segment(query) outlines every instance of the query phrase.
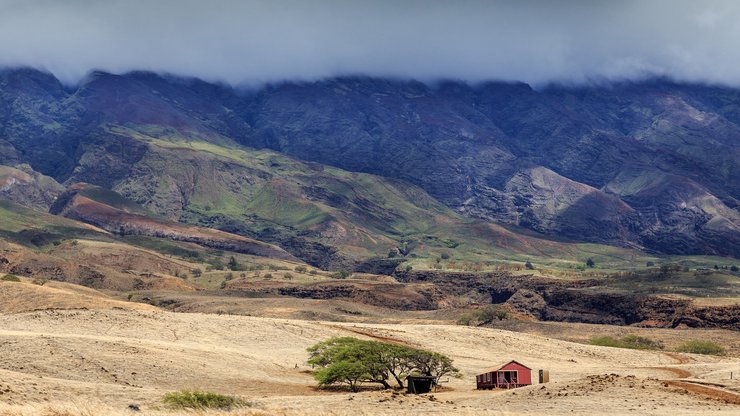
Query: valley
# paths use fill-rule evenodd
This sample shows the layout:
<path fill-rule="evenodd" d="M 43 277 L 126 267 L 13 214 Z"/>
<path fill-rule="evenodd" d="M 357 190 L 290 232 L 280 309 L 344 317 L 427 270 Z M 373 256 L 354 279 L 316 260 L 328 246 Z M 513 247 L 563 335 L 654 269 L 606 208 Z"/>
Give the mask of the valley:
<path fill-rule="evenodd" d="M 714 100 L 733 100 L 736 90 L 650 81 L 637 85 L 588 90 L 495 83 L 474 86 L 452 82 L 431 86 L 415 82 L 351 77 L 265 86 L 255 91 L 143 72 L 116 75 L 96 71 L 74 89 L 35 69 L 0 71 L 0 415 L 72 415 L 185 414 L 163 403 L 164 394 L 191 389 L 236 396 L 247 405 L 229 412 L 204 410 L 198 414 L 291 415 L 318 414 L 593 414 L 597 402 L 600 414 L 735 414 L 740 404 L 740 362 L 740 287 L 736 165 L 736 113 Z M 364 386 L 357 392 L 317 388 L 305 348 L 334 336 L 350 336 L 424 348 L 451 356 L 463 376 L 446 379 L 433 394 L 416 396 Z M 508 391 L 475 391 L 476 372 L 511 358 L 551 372 L 550 382 Z M 718 356 L 679 351 L 686 342 L 700 340 L 722 348 Z M 608 347 L 632 336 L 649 340 L 650 350 Z M 697 143 L 695 136 L 712 134 L 712 141 Z"/>
<path fill-rule="evenodd" d="M 450 1 L 80 0 L 0 0 L 0 416 L 548 416 L 573 415 L 740 416 L 740 66 L 740 4 L 737 0 L 565 1 L 531 0 Z"/>

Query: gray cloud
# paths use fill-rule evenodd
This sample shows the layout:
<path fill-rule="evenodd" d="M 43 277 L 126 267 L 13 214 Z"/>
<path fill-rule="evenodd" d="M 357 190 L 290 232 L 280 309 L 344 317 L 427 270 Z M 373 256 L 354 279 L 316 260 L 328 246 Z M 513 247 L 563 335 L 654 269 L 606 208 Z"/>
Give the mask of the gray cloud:
<path fill-rule="evenodd" d="M 740 1 L 715 1 L 656 0 L 652 1 L 397 1 L 301 0 L 296 1 L 178 0 L 0 0 L 0 66 L 28 65 L 49 70 L 68 83 L 74 83 L 92 69 L 122 72 L 138 69 L 169 72 L 238 84 L 293 79 L 310 79 L 343 74 L 361 74 L 432 80 L 442 78 L 462 79 L 473 82 L 492 79 L 519 80 L 535 84 L 552 81 L 581 82 L 596 79 L 629 79 L 652 75 L 666 75 L 677 79 L 740 85 Z"/>

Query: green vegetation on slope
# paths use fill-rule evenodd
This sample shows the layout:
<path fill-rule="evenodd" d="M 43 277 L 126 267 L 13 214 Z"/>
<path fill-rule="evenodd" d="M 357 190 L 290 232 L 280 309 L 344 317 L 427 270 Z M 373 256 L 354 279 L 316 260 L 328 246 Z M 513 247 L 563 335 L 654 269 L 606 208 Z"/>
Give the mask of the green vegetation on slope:
<path fill-rule="evenodd" d="M 105 238 L 104 234 L 78 222 L 26 208 L 8 201 L 0 200 L 0 238 L 8 240 L 25 246 L 39 248 L 51 245 L 56 241 L 77 238 L 100 239 Z"/>
<path fill-rule="evenodd" d="M 662 349 L 663 347 L 662 343 L 648 338 L 636 335 L 627 335 L 619 339 L 607 336 L 603 337 L 599 337 L 591 339 L 591 345 L 603 346 L 632 349 L 647 349 L 651 350 L 658 349 Z"/>
<path fill-rule="evenodd" d="M 110 126 L 111 131 L 149 144 L 149 151 L 137 165 L 136 173 L 116 186 L 116 190 L 125 196 L 141 203 L 150 210 L 176 220 L 222 229 L 279 244 L 287 248 L 295 243 L 295 239 L 322 244 L 337 251 L 340 258 L 360 260 L 385 256 L 393 249 L 416 269 L 431 268 L 429 262 L 446 252 L 452 262 L 467 262 L 490 266 L 500 263 L 532 261 L 545 266 L 560 269 L 574 268 L 592 257 L 600 267 L 618 269 L 656 259 L 638 251 L 608 246 L 557 241 L 533 235 L 522 235 L 494 224 L 462 217 L 432 198 L 419 188 L 407 183 L 300 161 L 267 150 L 254 150 L 224 141 L 215 144 L 187 134 L 178 135 L 170 131 L 164 134 L 151 126 Z M 154 191 L 149 186 L 152 182 L 161 184 Z"/>
<path fill-rule="evenodd" d="M 700 354 L 711 355 L 724 355 L 726 351 L 724 347 L 716 343 L 711 341 L 701 340 L 693 340 L 685 343 L 677 347 L 676 351 L 679 352 Z"/>
<path fill-rule="evenodd" d="M 82 188 L 79 192 L 79 194 L 95 201 L 103 203 L 126 212 L 142 215 L 150 216 L 151 217 L 157 215 L 145 209 L 140 205 L 133 202 L 112 191 L 101 187 L 90 185 L 81 185 Z"/>
<path fill-rule="evenodd" d="M 185 390 L 181 391 L 168 393 L 162 398 L 164 403 L 173 408 L 201 410 L 211 409 L 228 410 L 237 407 L 244 406 L 246 403 L 235 397 L 211 392 L 192 391 Z"/>

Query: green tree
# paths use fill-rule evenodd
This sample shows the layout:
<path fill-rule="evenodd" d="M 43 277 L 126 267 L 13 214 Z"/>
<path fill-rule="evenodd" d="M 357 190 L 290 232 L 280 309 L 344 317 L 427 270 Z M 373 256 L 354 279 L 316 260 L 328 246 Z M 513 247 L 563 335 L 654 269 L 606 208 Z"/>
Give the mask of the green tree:
<path fill-rule="evenodd" d="M 321 387 L 336 384 L 346 384 L 355 392 L 361 382 L 381 384 L 384 388 L 390 388 L 388 380 L 392 377 L 401 389 L 404 385 L 403 380 L 410 374 L 421 374 L 435 377 L 436 382 L 445 375 L 459 375 L 459 371 L 452 365 L 452 360 L 441 354 L 401 345 L 356 339 L 351 337 L 338 337 L 316 344 L 308 349 L 310 356 L 308 363 L 319 368 L 313 375 Z"/>
<path fill-rule="evenodd" d="M 356 391 L 358 382 L 380 383 L 385 388 L 391 388 L 387 381 L 388 376 L 387 367 L 384 361 L 385 354 L 383 345 L 377 342 L 361 340 L 350 337 L 339 337 L 320 343 L 308 349 L 312 357 L 308 360 L 309 364 L 321 367 L 314 375 L 320 386 L 326 386 L 338 383 L 347 383 L 352 390 Z"/>
<path fill-rule="evenodd" d="M 355 392 L 358 391 L 357 385 L 366 378 L 365 366 L 360 361 L 340 361 L 324 368 L 319 369 L 314 375 L 320 386 L 323 387 L 338 383 L 344 383 L 348 384 L 351 390 Z"/>
<path fill-rule="evenodd" d="M 345 270 L 340 270 L 342 271 L 335 272 L 331 274 L 331 277 L 337 279 L 343 279 L 348 278 L 351 274 L 351 273 Z"/>
<path fill-rule="evenodd" d="M 448 357 L 438 353 L 420 350 L 411 356 L 411 364 L 413 368 L 423 375 L 435 377 L 435 384 L 438 384 L 440 379 L 446 375 L 458 376 L 460 374 L 458 369 L 453 364 L 452 360 Z"/>
<path fill-rule="evenodd" d="M 234 271 L 238 269 L 239 265 L 235 257 L 231 255 L 228 263 L 228 267 L 229 269 Z"/>
<path fill-rule="evenodd" d="M 586 266 L 590 268 L 593 268 L 595 265 L 595 263 L 593 259 L 592 258 L 588 258 L 586 262 Z"/>
<path fill-rule="evenodd" d="M 463 314 L 457 321 L 458 325 L 475 326 L 480 326 L 489 324 L 496 320 L 505 320 L 509 318 L 509 312 L 501 306 L 492 304 L 480 309 L 476 310 L 470 313 Z"/>
<path fill-rule="evenodd" d="M 414 369 L 413 361 L 414 349 L 405 346 L 395 345 L 388 345 L 385 350 L 386 356 L 384 360 L 389 374 L 393 376 L 398 385 L 399 388 L 403 389 L 404 385 L 403 381 Z"/>

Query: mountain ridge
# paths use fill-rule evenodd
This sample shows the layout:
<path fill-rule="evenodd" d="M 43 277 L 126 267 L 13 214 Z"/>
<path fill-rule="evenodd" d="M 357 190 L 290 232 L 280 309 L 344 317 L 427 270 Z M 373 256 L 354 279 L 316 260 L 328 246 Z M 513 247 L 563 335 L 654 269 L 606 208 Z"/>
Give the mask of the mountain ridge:
<path fill-rule="evenodd" d="M 64 88 L 53 76 L 28 69 L 3 71 L 0 80 L 0 147 L 9 150 L 0 157 L 0 164 L 26 163 L 63 183 L 87 182 L 109 188 L 118 186 L 135 172 L 135 167 L 148 153 L 146 144 L 120 129 L 145 133 L 158 140 L 183 136 L 220 145 L 235 143 L 257 149 L 271 149 L 301 160 L 413 183 L 459 214 L 524 227 L 546 234 L 672 254 L 712 254 L 740 256 L 739 180 L 740 91 L 728 88 L 673 83 L 661 80 L 596 87 L 549 87 L 537 91 L 522 83 L 487 83 L 476 86 L 448 81 L 432 87 L 418 82 L 346 77 L 310 82 L 269 85 L 246 94 L 227 86 L 138 72 L 122 75 L 95 73 L 76 89 Z"/>

